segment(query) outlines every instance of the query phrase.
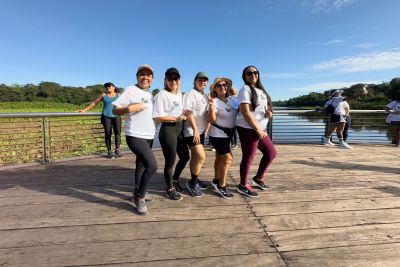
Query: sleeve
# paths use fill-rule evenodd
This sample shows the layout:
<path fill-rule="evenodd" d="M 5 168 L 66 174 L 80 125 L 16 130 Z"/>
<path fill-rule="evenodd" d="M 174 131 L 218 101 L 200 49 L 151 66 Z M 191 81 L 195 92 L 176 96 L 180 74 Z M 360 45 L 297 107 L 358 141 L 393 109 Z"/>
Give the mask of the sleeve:
<path fill-rule="evenodd" d="M 391 101 L 390 103 L 385 106 L 390 109 L 394 109 L 396 105 L 394 104 L 396 104 L 395 101 Z"/>
<path fill-rule="evenodd" d="M 164 99 L 160 93 L 156 95 L 154 99 L 153 114 L 153 118 L 162 117 L 163 117 L 167 116 L 165 112 L 164 103 Z"/>
<path fill-rule="evenodd" d="M 239 92 L 238 97 L 238 102 L 239 104 L 244 103 L 251 104 L 251 90 L 249 86 L 245 85 L 246 86 L 243 86 Z"/>
<path fill-rule="evenodd" d="M 129 94 L 128 90 L 124 90 L 124 91 L 116 100 L 112 102 L 112 105 L 118 107 L 125 107 L 129 106 L 132 102 L 132 100 Z"/>
<path fill-rule="evenodd" d="M 183 105 L 184 110 L 194 111 L 196 106 L 196 101 L 194 95 L 190 92 L 186 94 L 185 95 L 183 101 L 184 102 Z"/>

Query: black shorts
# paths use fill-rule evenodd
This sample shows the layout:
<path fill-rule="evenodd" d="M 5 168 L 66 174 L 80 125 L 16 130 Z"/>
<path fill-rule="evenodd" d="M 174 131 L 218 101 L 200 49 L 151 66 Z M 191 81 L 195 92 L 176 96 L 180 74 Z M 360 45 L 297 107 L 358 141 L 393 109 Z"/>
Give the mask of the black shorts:
<path fill-rule="evenodd" d="M 400 126 L 400 121 L 391 121 L 391 123 L 389 124 L 396 126 Z"/>
<path fill-rule="evenodd" d="M 333 123 L 338 124 L 336 123 L 346 122 L 346 120 L 344 116 L 335 114 L 332 114 L 330 117 L 330 122 Z"/>
<path fill-rule="evenodd" d="M 193 146 L 198 145 L 193 142 L 193 136 L 187 136 L 189 137 L 184 137 L 185 142 L 189 147 Z M 200 136 L 200 143 L 198 144 L 204 145 L 205 138 L 205 134 L 203 132 Z"/>
<path fill-rule="evenodd" d="M 230 140 L 229 138 L 219 137 L 212 137 L 210 136 L 209 138 L 212 146 L 214 147 L 218 155 L 223 155 L 231 152 L 230 145 Z"/>

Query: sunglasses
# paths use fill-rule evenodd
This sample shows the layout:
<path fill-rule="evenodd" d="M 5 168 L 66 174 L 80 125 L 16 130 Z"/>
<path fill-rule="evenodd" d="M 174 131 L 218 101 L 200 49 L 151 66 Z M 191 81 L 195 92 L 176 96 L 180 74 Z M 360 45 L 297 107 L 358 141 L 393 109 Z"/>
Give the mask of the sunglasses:
<path fill-rule="evenodd" d="M 246 75 L 249 76 L 256 75 L 254 76 L 258 75 L 258 71 L 250 71 L 246 72 Z"/>
<path fill-rule="evenodd" d="M 177 81 L 181 78 L 177 77 L 169 77 L 168 76 L 167 81 Z"/>
<path fill-rule="evenodd" d="M 227 84 L 225 83 L 218 83 L 220 84 L 216 84 L 217 89 L 218 88 L 222 88 L 223 87 L 227 88 Z"/>

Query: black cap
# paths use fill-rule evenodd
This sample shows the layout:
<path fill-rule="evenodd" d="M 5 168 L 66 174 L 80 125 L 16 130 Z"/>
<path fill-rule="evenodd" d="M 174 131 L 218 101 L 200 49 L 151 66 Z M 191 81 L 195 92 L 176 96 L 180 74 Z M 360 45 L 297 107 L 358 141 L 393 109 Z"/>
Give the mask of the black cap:
<path fill-rule="evenodd" d="M 180 74 L 178 70 L 176 68 L 172 67 L 168 69 L 167 69 L 165 73 L 165 77 L 167 77 L 173 74 L 175 74 L 179 77 L 177 78 L 180 78 Z"/>

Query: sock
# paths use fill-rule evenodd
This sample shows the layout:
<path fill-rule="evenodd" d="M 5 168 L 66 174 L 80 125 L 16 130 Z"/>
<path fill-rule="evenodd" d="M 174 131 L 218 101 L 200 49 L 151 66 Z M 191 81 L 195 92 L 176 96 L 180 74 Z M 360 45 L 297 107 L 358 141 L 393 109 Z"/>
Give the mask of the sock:
<path fill-rule="evenodd" d="M 198 175 L 193 175 L 195 174 L 191 173 L 191 179 L 190 183 L 193 187 L 194 186 L 198 183 L 199 178 L 198 180 Z"/>

